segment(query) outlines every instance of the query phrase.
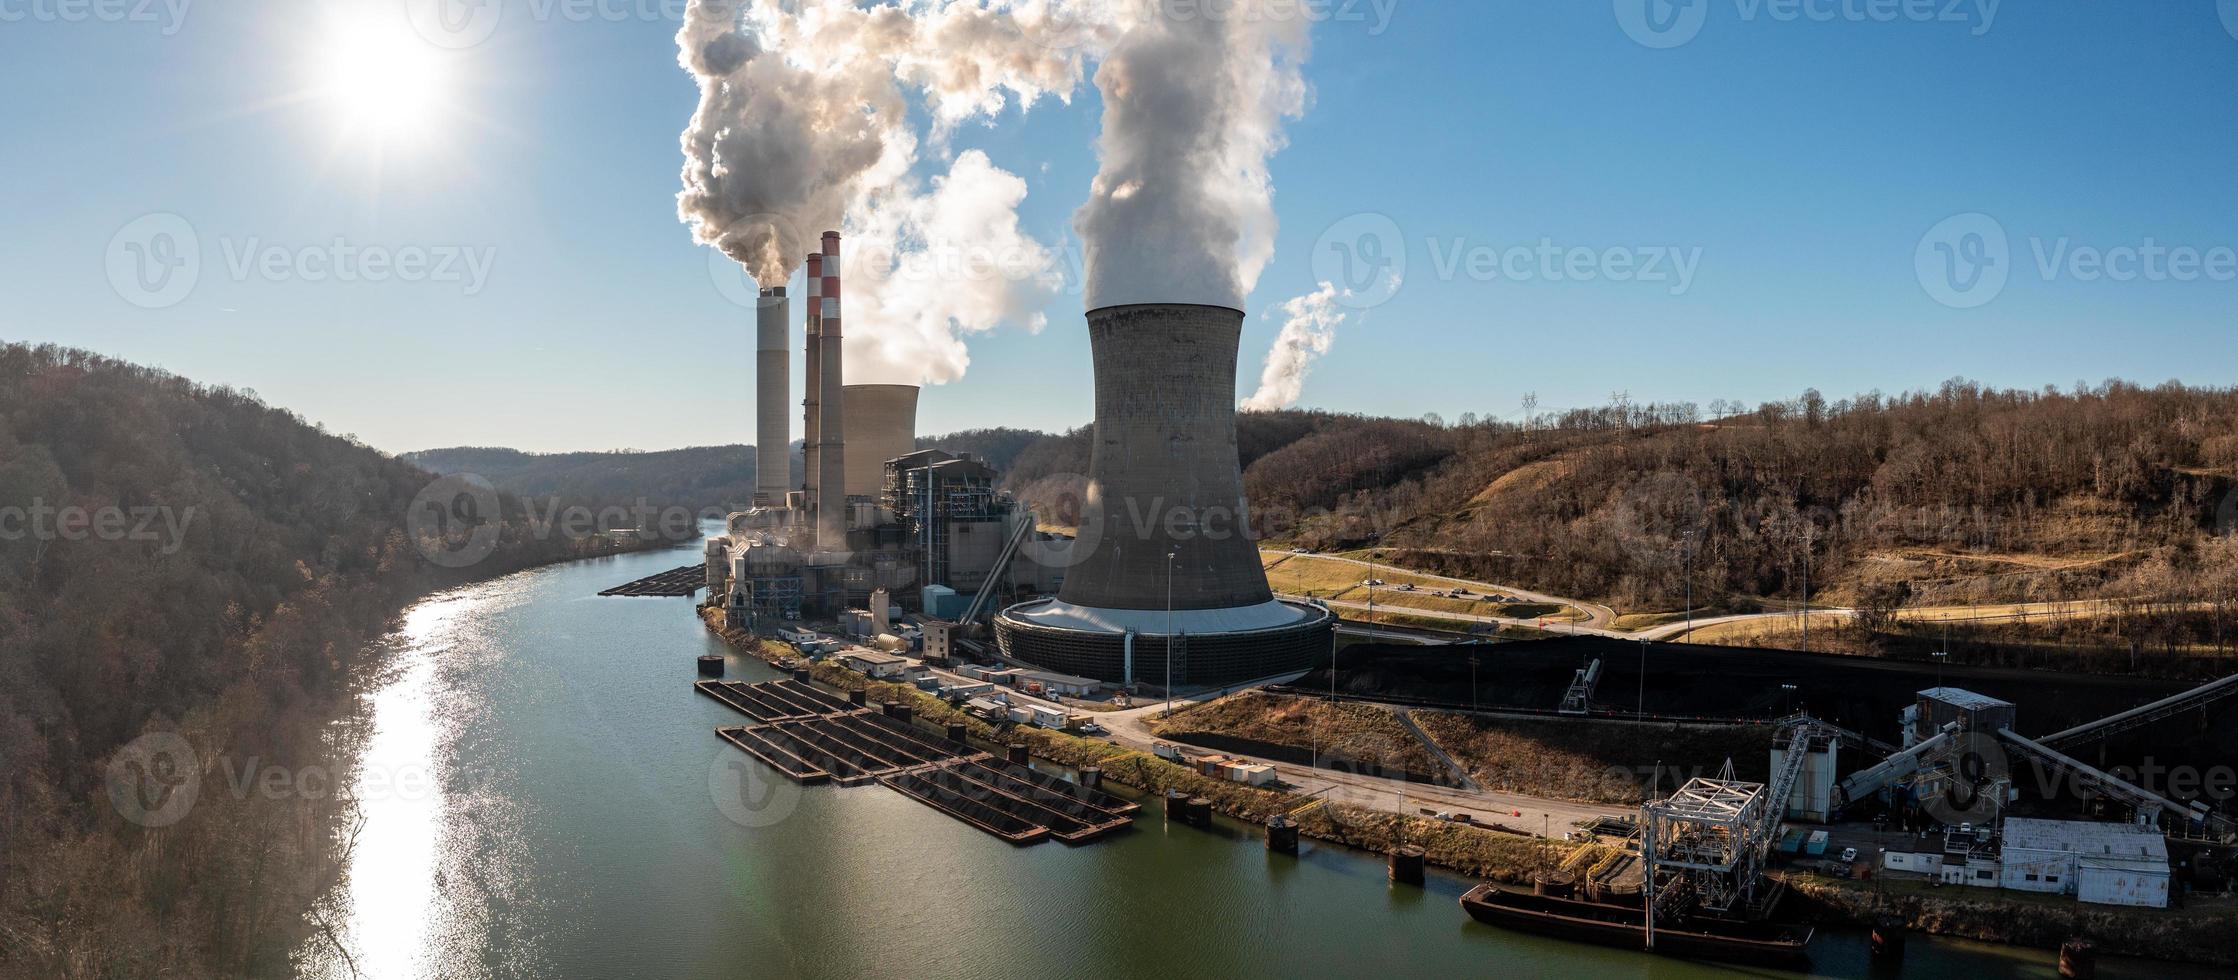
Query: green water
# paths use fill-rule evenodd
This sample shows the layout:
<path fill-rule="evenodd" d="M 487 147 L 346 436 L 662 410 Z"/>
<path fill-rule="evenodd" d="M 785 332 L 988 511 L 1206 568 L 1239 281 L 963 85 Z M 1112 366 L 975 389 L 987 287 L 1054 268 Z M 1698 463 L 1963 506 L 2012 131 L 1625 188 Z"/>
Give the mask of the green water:
<path fill-rule="evenodd" d="M 1669 978 L 1726 975 L 1726 970 L 1508 932 L 1470 922 L 1454 902 L 1470 882 L 1440 875 L 1425 889 L 1390 886 L 1379 858 L 1307 842 L 1300 857 L 1270 855 L 1250 827 L 1171 828 L 1149 807 L 1134 830 L 1092 845 L 1014 848 L 882 787 L 797 789 L 716 738 L 711 729 L 739 718 L 691 689 L 696 655 L 730 654 L 732 678 L 767 679 L 777 672 L 735 655 L 701 628 L 685 599 L 596 598 L 597 590 L 692 560 L 684 549 L 545 568 L 431 599 L 414 608 L 393 643 L 391 676 L 369 701 L 375 728 L 363 751 L 364 816 L 349 881 L 324 912 L 349 954 L 315 938 L 299 958 L 312 975 L 386 977 L 1069 977 L 1582 975 Z M 1906 977 L 2055 976 L 2048 954 L 1913 939 Z M 1821 976 L 1867 974 L 1863 936 L 1840 932 L 1813 945 Z M 2158 965 L 2106 962 L 2101 976 L 2170 976 Z"/>

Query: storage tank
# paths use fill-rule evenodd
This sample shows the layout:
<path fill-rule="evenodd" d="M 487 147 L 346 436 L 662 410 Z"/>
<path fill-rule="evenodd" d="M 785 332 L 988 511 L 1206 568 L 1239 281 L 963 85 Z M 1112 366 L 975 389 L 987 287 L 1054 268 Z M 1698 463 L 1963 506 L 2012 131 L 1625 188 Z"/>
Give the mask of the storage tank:
<path fill-rule="evenodd" d="M 883 489 L 885 461 L 915 452 L 915 427 L 920 390 L 918 386 L 891 384 L 845 385 L 844 390 L 848 450 L 845 462 L 845 492 L 850 496 L 879 497 Z"/>

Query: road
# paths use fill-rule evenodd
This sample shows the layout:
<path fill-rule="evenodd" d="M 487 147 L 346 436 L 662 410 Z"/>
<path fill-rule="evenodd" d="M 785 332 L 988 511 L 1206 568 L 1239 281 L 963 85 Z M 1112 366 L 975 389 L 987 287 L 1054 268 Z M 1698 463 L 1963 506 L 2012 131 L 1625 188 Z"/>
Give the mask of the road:
<path fill-rule="evenodd" d="M 1615 621 L 1617 614 L 1611 607 L 1579 599 L 1555 596 L 1510 586 L 1430 573 L 1384 562 L 1371 563 L 1361 559 L 1321 554 L 1261 550 L 1262 556 L 1283 557 L 1350 564 L 1366 569 L 1382 569 L 1402 571 L 1409 575 L 1449 585 L 1459 585 L 1477 592 L 1509 595 L 1525 602 L 1575 607 L 1588 615 L 1580 632 L 1601 632 Z M 1406 607 L 1393 606 L 1387 608 L 1442 618 L 1503 622 L 1533 626 L 1538 620 L 1500 619 L 1496 617 L 1471 617 L 1466 614 L 1438 613 Z"/>
<path fill-rule="evenodd" d="M 1637 808 L 1578 803 L 1509 793 L 1477 791 L 1413 783 L 1364 774 L 1333 771 L 1229 752 L 1222 754 L 1273 767 L 1293 792 L 1374 810 L 1416 814 L 1424 808 L 1472 813 L 1480 822 L 1494 822 L 1535 834 L 1544 829 L 1558 836 L 1580 822 L 1606 817 L 1636 816 Z M 1162 701 L 1124 711 L 1101 713 L 1095 718 L 1108 729 L 1108 740 L 1127 748 L 1150 753 L 1158 739 L 1149 732 L 1149 721 L 1167 707 Z M 1176 708 L 1198 703 L 1196 699 L 1176 700 Z"/>
<path fill-rule="evenodd" d="M 1378 603 L 1384 612 L 1465 624 L 1524 626 L 1559 633 L 1654 641 L 1683 641 L 1691 635 L 1716 626 L 1762 621 L 1795 620 L 1802 612 L 1798 609 L 1700 617 L 1634 630 L 1613 629 L 1618 614 L 1613 608 L 1585 600 L 1531 591 L 1507 585 L 1434 574 L 1391 563 L 1320 554 L 1262 551 L 1262 555 L 1351 564 L 1366 569 L 1386 569 L 1483 593 L 1511 595 L 1528 602 L 1565 605 L 1587 613 L 1585 621 L 1550 624 L 1543 620 L 1452 612 Z M 1898 611 L 1897 618 L 1909 622 L 1948 622 L 1985 623 L 2030 620 L 2044 621 L 2101 615 L 2119 608 L 2115 600 L 2084 600 L 1908 608 Z M 1811 607 L 1810 616 L 1850 619 L 1860 614 L 1854 607 Z M 1364 601 L 1312 599 L 1339 610 L 1365 612 L 1370 608 Z"/>

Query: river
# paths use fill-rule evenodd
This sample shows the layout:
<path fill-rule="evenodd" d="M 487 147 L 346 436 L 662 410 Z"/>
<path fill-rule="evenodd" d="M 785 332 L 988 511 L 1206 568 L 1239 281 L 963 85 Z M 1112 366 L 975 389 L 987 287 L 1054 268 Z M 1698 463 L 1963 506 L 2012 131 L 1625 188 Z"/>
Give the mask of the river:
<path fill-rule="evenodd" d="M 1454 903 L 1470 882 L 1435 873 L 1427 889 L 1389 885 L 1380 858 L 1309 841 L 1297 858 L 1269 854 L 1255 830 L 1224 822 L 1212 831 L 1168 825 L 1148 806 L 1133 830 L 1091 845 L 1014 848 L 880 786 L 798 789 L 711 734 L 739 717 L 692 690 L 696 655 L 725 653 L 733 679 L 774 679 L 778 672 L 736 654 L 702 628 L 685 599 L 597 598 L 598 590 L 693 560 L 696 550 L 682 549 L 545 567 L 430 598 L 411 608 L 388 645 L 385 675 L 365 704 L 372 717 L 355 780 L 363 815 L 345 884 L 319 910 L 336 937 L 315 936 L 297 956 L 302 972 L 317 977 L 991 977 L 1505 975 L 1583 975 L 1667 978 L 1727 975 L 1716 968 L 1517 934 L 1472 923 Z M 1918 977 L 2056 976 L 2048 953 L 1914 938 L 1904 975 Z M 1821 976 L 1858 976 L 1868 972 L 1862 935 L 1823 933 L 1813 952 Z M 2100 976 L 2171 976 L 2166 966 L 2107 960 Z"/>

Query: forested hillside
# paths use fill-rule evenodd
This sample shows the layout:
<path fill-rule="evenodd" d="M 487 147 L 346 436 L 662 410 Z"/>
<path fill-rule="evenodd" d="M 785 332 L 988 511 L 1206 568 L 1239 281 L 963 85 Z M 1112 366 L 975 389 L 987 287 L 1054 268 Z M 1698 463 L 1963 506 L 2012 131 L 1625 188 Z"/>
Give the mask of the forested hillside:
<path fill-rule="evenodd" d="M 1917 605 L 2115 599 L 2146 615 L 2181 612 L 2153 634 L 2166 643 L 2231 644 L 2238 584 L 2238 393 L 2170 385 L 2148 388 L 2116 382 L 2067 390 L 1999 391 L 1959 380 L 1933 391 L 1829 401 L 1815 392 L 1750 411 L 1736 405 L 1617 405 L 1532 418 L 1525 423 L 1382 419 L 1298 411 L 1239 415 L 1238 442 L 1248 495 L 1264 537 L 1282 544 L 1332 551 L 1373 546 L 1406 564 L 1637 609 L 1679 609 L 1691 567 L 1696 606 L 1742 611 L 1803 599 L 1806 576 L 1813 601 L 1881 610 Z M 1084 429 L 1033 444 L 1021 453 L 1010 484 L 1047 515 L 1069 520 L 1077 511 L 1076 475 L 1089 467 L 1090 434 Z"/>
<path fill-rule="evenodd" d="M 537 498 L 555 497 L 596 506 L 682 507 L 696 511 L 742 509 L 751 504 L 757 478 L 754 448 L 745 444 L 652 451 L 624 450 L 538 454 L 503 448 L 465 447 L 426 450 L 405 454 L 406 460 L 440 474 L 476 474 L 511 492 Z M 916 446 L 972 454 L 1006 470 L 1024 448 L 1048 437 L 1044 432 L 993 427 L 917 438 Z M 790 447 L 790 485 L 799 484 L 803 459 L 797 442 Z"/>
<path fill-rule="evenodd" d="M 751 446 L 730 445 L 657 451 L 628 450 L 540 454 L 500 448 L 464 447 L 428 450 L 406 454 L 406 460 L 441 474 L 476 474 L 509 491 L 539 498 L 555 496 L 596 506 L 632 506 L 642 501 L 656 507 L 741 509 L 751 502 L 756 480 L 755 454 Z M 799 455 L 796 447 L 792 457 L 795 479 L 798 475 Z"/>
<path fill-rule="evenodd" d="M 539 562 L 630 546 L 598 538 L 576 541 L 537 532 L 512 499 L 482 561 L 428 561 L 464 539 L 466 525 L 407 519 L 412 507 L 456 506 L 427 496 L 431 474 L 240 393 L 64 348 L 0 346 L 0 976 L 231 976 L 287 973 L 287 953 L 308 934 L 303 911 L 335 878 L 334 844 L 348 814 L 336 800 L 226 792 L 223 759 L 291 768 L 331 764 L 345 748 L 332 729 L 370 665 L 364 653 L 408 600 L 435 589 Z M 149 732 L 177 732 L 200 762 L 203 790 L 188 818 L 158 830 L 127 820 L 103 780 L 119 747 Z"/>

